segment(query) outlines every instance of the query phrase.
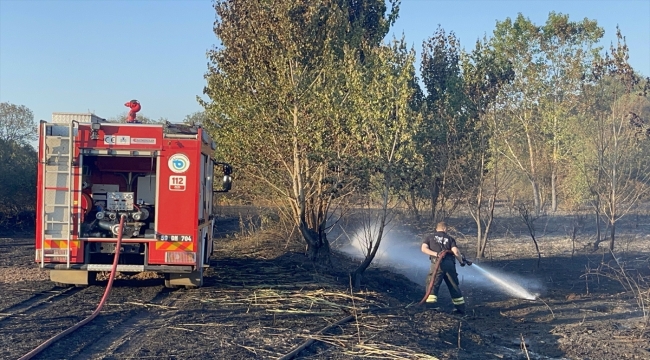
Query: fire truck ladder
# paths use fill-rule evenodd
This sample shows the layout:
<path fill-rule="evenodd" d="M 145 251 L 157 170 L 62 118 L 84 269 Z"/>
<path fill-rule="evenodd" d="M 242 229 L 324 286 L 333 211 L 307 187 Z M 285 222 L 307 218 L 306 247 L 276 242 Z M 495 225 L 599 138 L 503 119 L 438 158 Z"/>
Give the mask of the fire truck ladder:
<path fill-rule="evenodd" d="M 44 167 L 42 184 L 43 204 L 41 211 L 42 226 L 41 235 L 41 248 L 40 267 L 44 267 L 46 257 L 53 258 L 66 257 L 66 267 L 70 268 L 71 255 L 70 246 L 73 228 L 73 208 L 74 194 L 72 190 L 73 180 L 74 140 L 77 129 L 75 126 L 76 122 L 72 121 L 69 125 L 42 123 L 42 157 L 41 161 Z M 46 253 L 45 248 L 46 237 L 52 244 L 53 251 Z M 65 248 L 54 246 L 55 242 L 65 242 Z"/>

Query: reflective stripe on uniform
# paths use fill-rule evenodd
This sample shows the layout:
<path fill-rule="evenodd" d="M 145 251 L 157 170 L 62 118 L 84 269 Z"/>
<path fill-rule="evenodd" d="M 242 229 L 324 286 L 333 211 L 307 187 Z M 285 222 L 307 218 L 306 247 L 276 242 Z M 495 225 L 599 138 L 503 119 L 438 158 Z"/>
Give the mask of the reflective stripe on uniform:
<path fill-rule="evenodd" d="M 453 304 L 456 305 L 460 305 L 465 303 L 464 298 L 462 297 L 458 298 L 456 298 L 452 299 Z"/>
<path fill-rule="evenodd" d="M 433 303 L 437 302 L 437 296 L 435 295 L 429 295 L 426 301 L 428 303 Z"/>

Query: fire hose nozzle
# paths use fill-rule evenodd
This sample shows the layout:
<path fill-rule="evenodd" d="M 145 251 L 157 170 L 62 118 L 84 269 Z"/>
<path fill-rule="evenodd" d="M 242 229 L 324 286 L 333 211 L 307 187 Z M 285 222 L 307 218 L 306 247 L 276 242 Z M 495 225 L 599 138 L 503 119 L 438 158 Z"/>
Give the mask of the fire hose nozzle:
<path fill-rule="evenodd" d="M 468 265 L 470 266 L 474 263 L 473 262 L 467 259 L 466 259 L 464 255 L 462 255 L 463 264 L 461 265 Z"/>

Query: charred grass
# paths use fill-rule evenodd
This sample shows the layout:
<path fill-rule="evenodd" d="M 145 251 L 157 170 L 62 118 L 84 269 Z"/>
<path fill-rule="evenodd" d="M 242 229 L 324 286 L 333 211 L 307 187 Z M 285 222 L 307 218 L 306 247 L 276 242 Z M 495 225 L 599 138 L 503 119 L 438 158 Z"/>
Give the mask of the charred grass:
<path fill-rule="evenodd" d="M 281 358 L 303 342 L 299 340 L 316 340 L 298 355 L 302 358 L 328 359 L 332 358 L 441 359 L 604 359 L 614 357 L 625 359 L 644 359 L 650 357 L 650 344 L 647 321 L 647 296 L 648 240 L 642 231 L 620 232 L 621 251 L 615 258 L 590 250 L 593 239 L 586 230 L 572 238 L 567 225 L 556 219 L 545 219 L 537 233 L 542 259 L 538 266 L 536 252 L 519 222 L 502 220 L 496 237 L 490 245 L 488 257 L 483 263 L 510 273 L 538 279 L 545 286 L 539 300 L 531 301 L 511 298 L 494 289 L 463 287 L 469 310 L 467 317 L 459 318 L 449 314 L 451 307 L 443 303 L 439 309 L 429 309 L 416 306 L 422 295 L 423 287 L 398 274 L 375 267 L 368 269 L 361 289 L 350 289 L 348 273 L 356 266 L 355 260 L 334 253 L 331 269 L 320 268 L 307 261 L 303 244 L 297 237 L 287 239 L 286 233 L 270 229 L 232 236 L 220 244 L 215 263 L 216 286 L 226 286 L 226 278 L 247 291 L 256 288 L 267 297 L 260 300 L 249 293 L 246 301 L 264 309 L 264 316 L 258 318 L 260 335 L 267 328 L 276 331 L 265 335 L 282 337 L 284 341 L 272 342 L 255 356 Z M 353 320 L 319 333 L 326 326 L 353 314 Z M 460 242 L 465 249 L 472 248 L 471 234 L 459 235 Z M 430 226 L 417 225 L 413 232 L 418 234 L 426 232 Z M 462 221 L 455 221 L 460 234 L 466 224 Z M 256 345 L 249 342 L 246 346 L 251 354 Z M 443 302 L 449 300 L 443 288 Z M 252 266 L 248 276 L 242 269 L 248 268 Z M 323 301 L 313 301 L 314 295 Z M 288 330 L 280 331 L 277 324 Z"/>
<path fill-rule="evenodd" d="M 591 242 L 587 236 L 569 241 L 561 234 L 541 231 L 540 246 L 543 257 L 538 268 L 537 257 L 528 240 L 513 227 L 501 229 L 500 235 L 490 246 L 491 257 L 482 261 L 493 267 L 523 276 L 536 278 L 544 284 L 543 302 L 514 299 L 494 290 L 461 284 L 468 304 L 468 315 L 462 318 L 452 315 L 448 296 L 443 286 L 439 310 L 416 306 L 423 294 L 423 287 L 396 273 L 373 266 L 367 270 L 361 288 L 351 289 L 349 273 L 357 265 L 354 259 L 334 253 L 331 266 L 316 266 L 306 258 L 304 245 L 297 235 L 280 226 L 270 226 L 254 209 L 218 217 L 215 251 L 202 288 L 193 290 L 162 291 L 162 279 L 155 277 L 126 277 L 116 280 L 116 294 L 111 296 L 108 308 L 84 330 L 71 335 L 42 354 L 41 359 L 68 359 L 73 348 L 76 358 L 118 359 L 147 358 L 174 359 L 284 359 L 292 357 L 308 359 L 601 359 L 650 359 L 646 312 L 638 300 L 648 290 L 643 271 L 647 255 L 645 237 L 635 237 L 626 253 L 608 260 L 603 254 L 572 250 L 571 245 Z M 4 358 L 15 358 L 43 341 L 39 335 L 58 321 L 61 311 L 40 312 L 36 318 L 10 317 L 12 326 L 0 328 Z M 17 270 L 31 268 L 30 259 L 34 250 L 25 240 L 7 241 L 2 242 L 5 253 L 19 253 L 22 257 L 0 257 L 1 265 Z M 101 288 L 90 287 L 84 294 L 83 303 L 67 303 L 65 313 L 83 317 L 98 300 Z M 47 290 L 49 282 L 35 279 L 29 283 L 0 283 L 2 294 Z M 21 299 L 4 295 L 0 300 L 1 307 L 7 309 Z M 470 246 L 471 237 L 458 236 L 462 246 Z M 105 339 L 106 348 L 96 345 L 90 338 Z M 20 350 L 12 347 L 18 337 L 21 342 Z"/>

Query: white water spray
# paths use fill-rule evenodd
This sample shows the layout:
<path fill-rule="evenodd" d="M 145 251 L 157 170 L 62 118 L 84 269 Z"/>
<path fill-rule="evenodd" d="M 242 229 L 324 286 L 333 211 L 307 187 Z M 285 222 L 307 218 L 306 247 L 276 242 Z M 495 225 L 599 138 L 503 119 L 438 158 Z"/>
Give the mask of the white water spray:
<path fill-rule="evenodd" d="M 391 227 L 384 233 L 382 241 L 376 257 L 372 263 L 376 266 L 385 267 L 404 275 L 413 282 L 424 285 L 425 279 L 429 269 L 430 263 L 427 255 L 423 254 L 420 249 L 421 239 L 406 229 L 397 227 Z M 512 274 L 506 274 L 488 267 L 475 264 L 471 266 L 456 267 L 462 287 L 466 284 L 475 288 L 501 291 L 513 297 L 530 300 L 536 300 L 539 295 L 530 292 L 533 291 L 538 292 L 543 290 L 543 286 L 535 279 L 528 278 Z M 360 260 L 364 258 L 364 243 L 369 233 L 374 236 L 379 228 L 375 225 L 369 228 L 359 228 L 349 233 L 351 237 L 339 238 L 339 241 L 332 244 L 334 248 L 355 258 Z"/>
<path fill-rule="evenodd" d="M 506 292 L 511 295 L 515 297 L 524 299 L 529 300 L 533 300 L 537 299 L 537 295 L 531 293 L 522 287 L 515 283 L 509 283 L 505 281 L 499 277 L 484 269 L 475 263 L 472 267 L 478 270 L 486 277 L 492 281 L 500 287 Z"/>

